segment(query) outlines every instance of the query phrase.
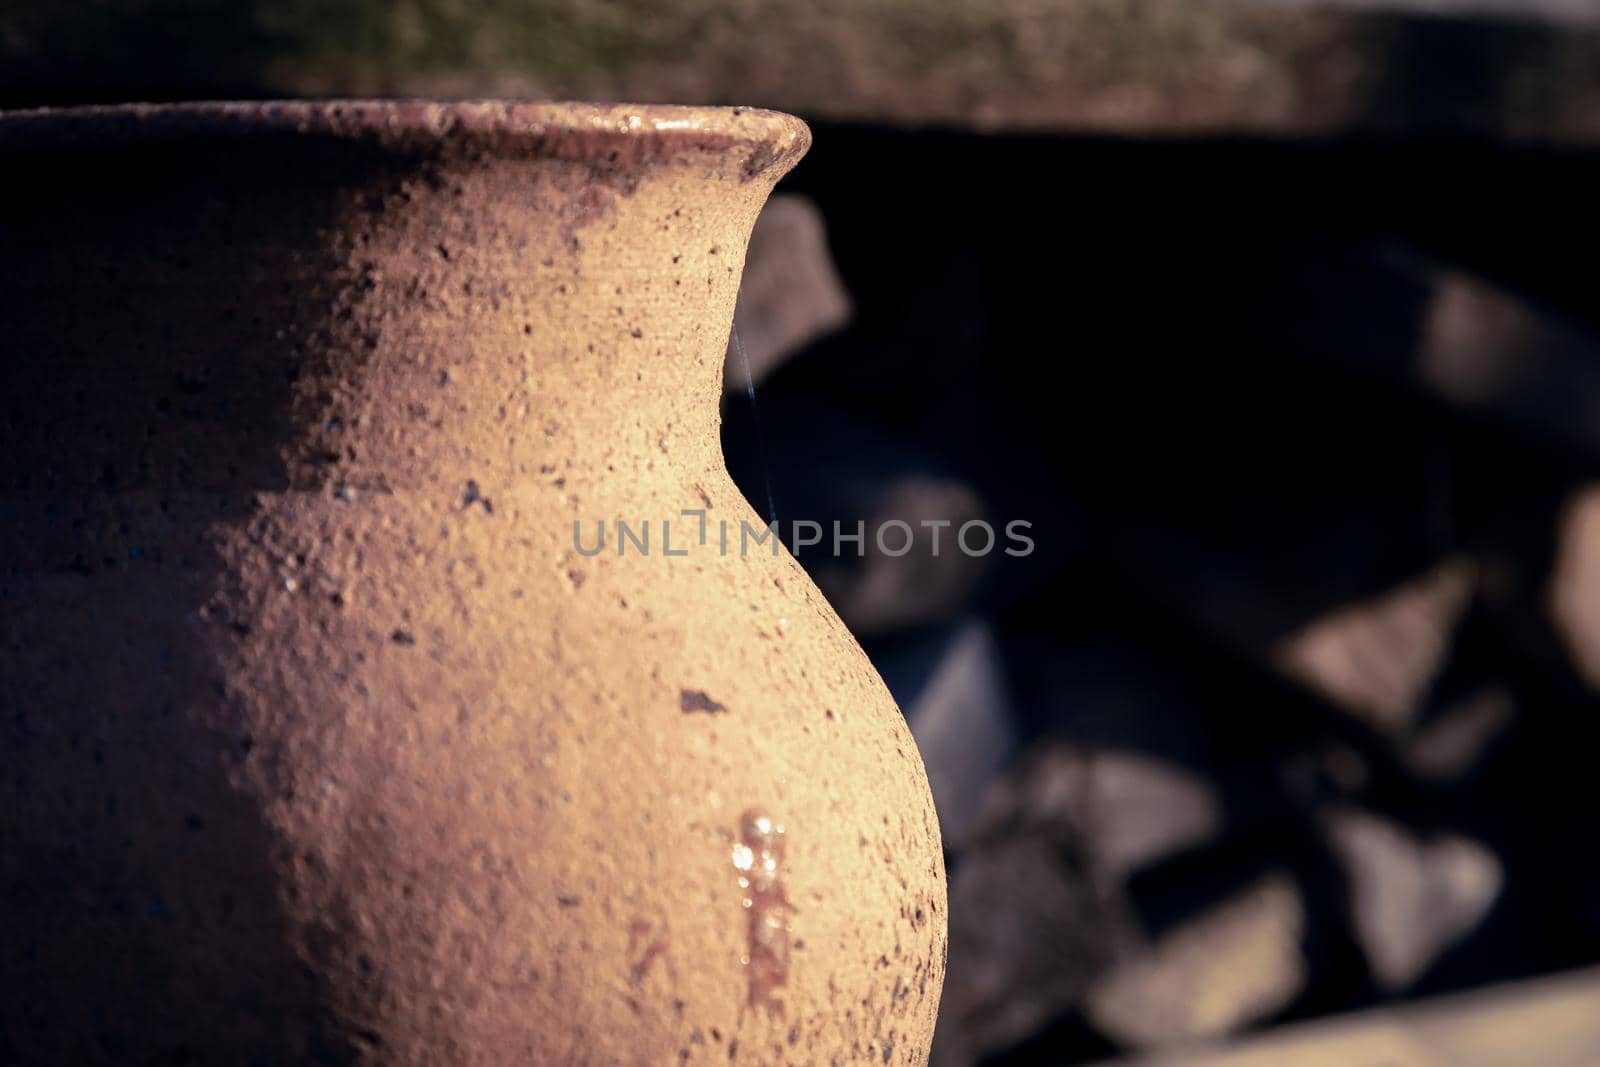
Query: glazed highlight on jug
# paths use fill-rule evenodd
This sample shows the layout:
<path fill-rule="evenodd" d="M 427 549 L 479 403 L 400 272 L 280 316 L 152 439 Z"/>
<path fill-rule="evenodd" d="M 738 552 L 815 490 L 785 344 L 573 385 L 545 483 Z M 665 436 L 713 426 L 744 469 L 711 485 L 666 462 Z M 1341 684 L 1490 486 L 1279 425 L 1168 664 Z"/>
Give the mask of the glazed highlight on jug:
<path fill-rule="evenodd" d="M 888 692 L 805 575 L 785 554 L 577 555 L 572 523 L 699 510 L 760 525 L 723 470 L 717 433 L 721 364 L 747 236 L 766 193 L 809 142 L 798 120 L 761 111 L 517 104 L 306 103 L 113 108 L 1 115 L 0 358 L 0 703 L 0 1060 L 35 1063 L 925 1063 L 943 970 L 945 888 L 938 835 L 920 759 Z"/>

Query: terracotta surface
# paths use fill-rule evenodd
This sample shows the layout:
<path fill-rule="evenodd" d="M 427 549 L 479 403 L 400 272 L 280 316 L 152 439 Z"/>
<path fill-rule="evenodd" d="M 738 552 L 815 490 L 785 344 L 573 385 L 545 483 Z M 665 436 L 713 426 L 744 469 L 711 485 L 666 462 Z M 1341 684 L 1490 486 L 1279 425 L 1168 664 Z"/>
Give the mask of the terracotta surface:
<path fill-rule="evenodd" d="M 809 143 L 800 121 L 770 112 L 564 105 L 327 103 L 98 109 L 1 117 L 0 414 L 0 663 L 0 841 L 0 1061 L 53 1062 L 584 1064 L 924 1062 L 942 978 L 946 901 L 938 833 L 920 760 L 891 698 L 852 639 L 788 554 L 737 551 L 737 521 L 759 522 L 724 472 L 717 433 L 722 361 L 747 235 L 769 188 Z M 650 554 L 616 552 L 615 520 L 651 524 Z M 575 552 L 573 524 L 605 519 L 606 552 Z M 707 546 L 680 510 L 704 508 L 712 524 Z M 729 555 L 715 550 L 720 518 L 735 523 Z"/>

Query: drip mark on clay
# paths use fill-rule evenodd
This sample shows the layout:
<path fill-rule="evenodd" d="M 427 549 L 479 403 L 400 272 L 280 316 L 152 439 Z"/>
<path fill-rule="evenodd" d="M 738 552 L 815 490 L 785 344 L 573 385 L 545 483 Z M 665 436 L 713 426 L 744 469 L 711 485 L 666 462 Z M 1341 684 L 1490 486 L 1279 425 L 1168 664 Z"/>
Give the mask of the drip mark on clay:
<path fill-rule="evenodd" d="M 786 1010 L 783 1000 L 774 994 L 787 983 L 790 952 L 790 914 L 792 910 L 783 885 L 785 828 L 762 809 L 748 809 L 740 818 L 739 840 L 732 848 L 732 862 L 739 874 L 738 883 L 742 892 L 741 905 L 747 916 L 747 951 L 740 961 L 747 973 L 749 1006 L 765 1005 L 769 1012 L 782 1016 Z"/>

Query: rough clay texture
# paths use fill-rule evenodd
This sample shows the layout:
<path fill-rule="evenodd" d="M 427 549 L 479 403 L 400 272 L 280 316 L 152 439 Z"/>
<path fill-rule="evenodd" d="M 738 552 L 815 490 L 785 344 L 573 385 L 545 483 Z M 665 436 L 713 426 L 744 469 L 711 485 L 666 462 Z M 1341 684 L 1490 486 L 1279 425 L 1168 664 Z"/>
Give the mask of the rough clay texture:
<path fill-rule="evenodd" d="M 0 1061 L 379 1064 L 924 1063 L 943 974 L 946 899 L 938 832 L 921 763 L 892 699 L 834 614 L 788 555 L 737 551 L 738 521 L 760 524 L 723 470 L 717 432 L 723 354 L 749 228 L 772 184 L 806 148 L 805 126 L 775 113 L 566 105 L 325 104 L 121 108 L 0 118 L 7 196 L 0 210 L 0 418 L 0 662 L 0 841 Z M 741 820 L 753 812 L 783 824 L 782 852 L 755 892 L 740 885 Z M 615 520 L 650 524 L 650 554 L 616 551 Z M 607 548 L 591 558 L 574 550 L 574 521 L 589 548 L 604 518 Z M 733 523 L 729 554 L 717 552 L 717 522 Z"/>

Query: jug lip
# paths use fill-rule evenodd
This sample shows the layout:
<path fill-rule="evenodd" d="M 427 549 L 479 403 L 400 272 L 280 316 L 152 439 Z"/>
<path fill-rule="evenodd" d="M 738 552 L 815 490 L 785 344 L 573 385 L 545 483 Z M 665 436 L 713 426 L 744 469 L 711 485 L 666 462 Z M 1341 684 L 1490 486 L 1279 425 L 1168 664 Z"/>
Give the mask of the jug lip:
<path fill-rule="evenodd" d="M 750 107 L 514 100 L 324 99 L 111 104 L 0 111 L 0 151 L 13 148 L 88 146 L 182 140 L 241 139 L 278 134 L 309 135 L 419 149 L 464 141 L 509 154 L 579 159 L 648 161 L 681 153 L 748 151 L 747 178 L 783 161 L 794 162 L 810 145 L 810 131 L 802 120 L 786 113 Z"/>

